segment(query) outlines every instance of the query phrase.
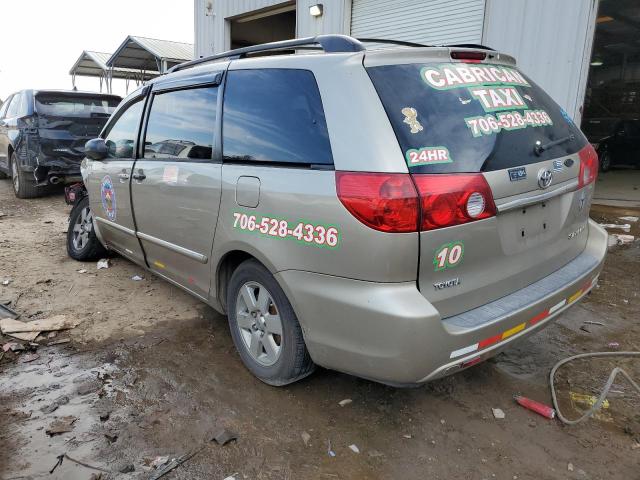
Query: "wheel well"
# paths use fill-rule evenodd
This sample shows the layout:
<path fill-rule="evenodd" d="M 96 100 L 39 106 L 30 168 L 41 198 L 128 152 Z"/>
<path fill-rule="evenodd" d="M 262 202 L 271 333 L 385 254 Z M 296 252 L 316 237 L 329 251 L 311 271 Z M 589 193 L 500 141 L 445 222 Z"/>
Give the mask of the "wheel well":
<path fill-rule="evenodd" d="M 8 163 L 11 162 L 11 157 L 14 151 L 14 150 L 11 144 L 10 146 L 9 144 L 8 149 L 8 155 L 7 160 L 8 158 Z"/>
<path fill-rule="evenodd" d="M 224 310 L 226 311 L 226 306 L 227 286 L 234 272 L 240 264 L 249 259 L 255 259 L 255 257 L 244 251 L 236 250 L 227 253 L 222 259 L 218 267 L 217 282 L 217 292 L 219 301 Z"/>

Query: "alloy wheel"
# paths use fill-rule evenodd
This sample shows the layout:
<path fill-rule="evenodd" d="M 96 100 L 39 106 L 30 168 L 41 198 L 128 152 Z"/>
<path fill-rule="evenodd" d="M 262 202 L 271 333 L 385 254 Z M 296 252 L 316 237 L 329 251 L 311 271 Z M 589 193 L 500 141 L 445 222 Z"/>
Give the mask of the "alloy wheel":
<path fill-rule="evenodd" d="M 93 228 L 92 219 L 92 213 L 89 207 L 87 206 L 80 212 L 73 227 L 73 236 L 72 240 L 74 248 L 78 251 L 82 250 L 87 244 L 89 240 L 89 235 Z"/>
<path fill-rule="evenodd" d="M 264 286 L 257 282 L 252 281 L 243 284 L 238 293 L 236 303 L 236 322 L 240 335 L 247 350 L 253 359 L 263 366 L 269 366 L 275 364 L 279 358 L 282 351 L 282 321 L 280 317 L 278 308 L 271 294 Z"/>

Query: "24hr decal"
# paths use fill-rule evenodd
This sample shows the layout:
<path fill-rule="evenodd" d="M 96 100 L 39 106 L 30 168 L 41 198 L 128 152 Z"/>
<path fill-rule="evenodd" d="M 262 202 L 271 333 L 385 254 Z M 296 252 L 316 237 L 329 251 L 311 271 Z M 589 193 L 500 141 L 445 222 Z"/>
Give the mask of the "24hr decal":
<path fill-rule="evenodd" d="M 434 271 L 440 271 L 455 267 L 461 263 L 464 255 L 464 247 L 463 243 L 459 241 L 455 241 L 443 245 L 437 249 L 433 259 Z"/>
<path fill-rule="evenodd" d="M 294 240 L 302 244 L 331 249 L 339 248 L 341 238 L 341 234 L 338 227 L 334 225 L 325 225 L 301 221 L 289 223 L 287 220 L 267 216 L 255 215 L 249 215 L 245 213 L 234 212 L 234 220 L 233 227 L 238 230 L 255 233 L 267 237 Z"/>
<path fill-rule="evenodd" d="M 448 163 L 453 163 L 448 149 L 443 146 L 434 146 L 432 147 L 423 147 L 419 149 L 411 149 L 406 152 L 406 160 L 409 167 L 415 166 Z"/>

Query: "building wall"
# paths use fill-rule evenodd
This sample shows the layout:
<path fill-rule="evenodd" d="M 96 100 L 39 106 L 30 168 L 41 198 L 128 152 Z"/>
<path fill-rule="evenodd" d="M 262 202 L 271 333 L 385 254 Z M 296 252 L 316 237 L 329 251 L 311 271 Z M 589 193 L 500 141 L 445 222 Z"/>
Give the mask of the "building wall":
<path fill-rule="evenodd" d="M 592 46 L 598 0 L 487 0 L 483 36 L 483 44 L 514 56 L 517 60 L 519 68 L 550 94 L 574 119 L 576 123 L 580 123 Z"/>
<path fill-rule="evenodd" d="M 230 36 L 229 19 L 235 17 L 262 10 L 279 7 L 291 2 L 279 0 L 194 0 L 195 54 L 196 58 L 222 52 L 230 48 L 229 40 Z M 339 33 L 348 34 L 351 14 L 351 0 L 298 0 L 296 26 L 297 37 L 311 36 L 328 33 Z M 309 6 L 322 2 L 325 11 L 321 17 L 312 17 L 309 13 Z M 211 8 L 207 9 L 208 4 Z"/>

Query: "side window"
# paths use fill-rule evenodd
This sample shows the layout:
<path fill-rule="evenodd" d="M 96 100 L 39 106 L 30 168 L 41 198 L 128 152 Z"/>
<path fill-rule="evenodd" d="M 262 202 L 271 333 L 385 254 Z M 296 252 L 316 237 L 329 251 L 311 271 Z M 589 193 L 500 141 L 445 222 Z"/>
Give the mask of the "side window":
<path fill-rule="evenodd" d="M 229 71 L 225 91 L 223 113 L 223 154 L 226 161 L 232 160 L 333 165 L 333 161 L 326 123 L 319 91 L 313 74 L 308 70 L 285 69 L 263 69 Z"/>
<path fill-rule="evenodd" d="M 149 159 L 170 157 L 197 160 L 210 160 L 212 156 L 212 150 L 215 128 L 217 101 L 217 87 L 202 88 L 173 91 L 155 94 L 153 98 L 146 131 L 145 142 L 144 158 Z"/>
<path fill-rule="evenodd" d="M 108 158 L 133 158 L 135 143 L 142 113 L 144 103 L 141 99 L 128 106 L 124 112 L 116 119 L 114 124 L 111 126 L 105 139 L 108 151 Z"/>
<path fill-rule="evenodd" d="M 18 94 L 14 95 L 9 106 L 7 110 L 6 118 L 13 118 L 17 116 L 19 106 L 21 102 L 21 97 L 24 95 L 20 93 L 21 94 Z"/>

